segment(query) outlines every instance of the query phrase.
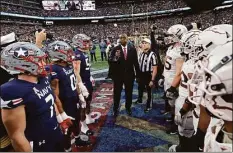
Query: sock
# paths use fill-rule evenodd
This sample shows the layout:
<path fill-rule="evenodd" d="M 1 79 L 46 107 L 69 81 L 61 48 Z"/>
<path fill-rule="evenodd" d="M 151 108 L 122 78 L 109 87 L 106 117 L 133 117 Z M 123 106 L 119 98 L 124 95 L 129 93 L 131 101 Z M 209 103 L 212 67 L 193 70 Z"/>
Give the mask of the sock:
<path fill-rule="evenodd" d="M 86 121 L 82 121 L 80 122 L 81 124 L 81 131 L 84 133 L 86 133 L 89 129 L 85 122 Z"/>

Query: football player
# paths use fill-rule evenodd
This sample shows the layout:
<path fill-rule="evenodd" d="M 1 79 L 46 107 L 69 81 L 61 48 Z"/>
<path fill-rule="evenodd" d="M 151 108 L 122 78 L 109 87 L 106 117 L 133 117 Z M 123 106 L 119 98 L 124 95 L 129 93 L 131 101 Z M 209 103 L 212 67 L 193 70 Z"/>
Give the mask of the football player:
<path fill-rule="evenodd" d="M 232 51 L 232 40 L 223 45 L 217 47 L 213 50 L 211 52 L 206 59 L 198 62 L 200 67 L 196 67 L 197 71 L 202 75 L 201 79 L 201 83 L 196 86 L 202 93 L 202 98 L 201 105 L 205 108 L 207 113 L 214 118 L 218 118 L 219 119 L 217 123 L 211 124 L 207 131 L 205 138 L 204 145 L 204 152 L 232 152 L 232 144 L 233 134 L 232 125 L 233 127 L 232 112 L 233 109 L 232 104 L 232 60 L 233 56 Z"/>
<path fill-rule="evenodd" d="M 169 148 L 170 153 L 171 152 L 186 152 L 190 151 L 190 147 L 192 146 L 191 138 L 194 132 L 193 122 L 192 117 L 192 113 L 191 111 L 187 112 L 185 111 L 187 110 L 182 108 L 185 102 L 185 100 L 188 96 L 188 92 L 187 83 L 189 79 L 191 79 L 192 74 L 194 70 L 194 64 L 195 62 L 192 57 L 194 56 L 191 51 L 192 48 L 201 31 L 197 30 L 191 30 L 184 34 L 181 39 L 182 46 L 181 49 L 181 55 L 185 57 L 185 61 L 182 67 L 182 72 L 181 79 L 179 87 L 179 97 L 176 99 L 175 104 L 175 122 L 178 126 L 179 138 L 179 145 L 174 145 Z M 179 120 L 176 118 L 180 117 Z"/>
<path fill-rule="evenodd" d="M 77 86 L 79 87 L 80 91 L 80 97 L 79 97 L 82 104 L 81 105 L 81 131 L 88 136 L 93 135 L 93 131 L 91 131 L 87 125 L 88 124 L 94 123 L 96 121 L 91 116 L 90 108 L 90 104 L 92 100 L 92 96 L 93 88 L 92 83 L 90 79 L 91 78 L 90 71 L 90 64 L 88 54 L 88 52 L 91 46 L 91 38 L 84 34 L 78 34 L 73 37 L 72 42 L 72 43 L 75 48 L 75 61 L 73 62 L 75 73 L 77 77 Z"/>
<path fill-rule="evenodd" d="M 56 107 L 54 104 L 55 97 L 49 82 L 45 68 L 45 62 L 46 54 L 39 49 L 36 45 L 24 42 L 18 42 L 8 46 L 2 51 L 1 58 L 1 66 L 11 74 L 17 75 L 17 79 L 15 79 L 6 83 L 1 86 L 1 97 L 2 119 L 15 151 L 22 151 L 29 152 L 33 151 L 40 152 L 57 152 L 64 151 L 62 143 L 63 137 L 60 129 L 58 125 L 59 114 L 57 110 L 55 113 Z M 62 121 L 60 121 L 62 129 L 66 128 L 66 124 Z"/>
<path fill-rule="evenodd" d="M 200 82 L 200 77 L 198 69 L 195 69 L 194 73 L 192 74 L 192 78 L 188 82 L 188 86 L 190 90 L 191 88 L 188 99 L 186 101 L 187 106 L 183 106 L 183 110 L 187 110 L 184 113 L 189 111 L 192 107 L 192 103 L 194 104 L 193 115 L 193 120 L 194 128 L 195 132 L 193 137 L 193 147 L 194 151 L 199 151 L 203 149 L 205 133 L 210 124 L 217 122 L 217 119 L 211 119 L 211 118 L 206 111 L 206 109 L 201 105 L 200 104 L 202 99 L 199 90 L 194 91 L 195 87 L 195 83 Z M 230 39 L 232 39 L 231 35 L 232 31 L 231 25 L 228 25 L 224 24 L 222 25 L 217 25 L 210 27 L 205 30 L 199 35 L 197 40 L 195 43 L 193 48 L 194 58 L 196 61 L 199 59 L 203 59 L 208 56 L 209 53 L 218 46 L 223 44 L 225 43 Z M 195 66 L 196 67 L 200 67 L 199 63 L 198 61 Z M 177 117 L 177 120 L 181 119 L 180 118 L 179 113 Z M 196 146 L 194 146 L 195 143 Z"/>
<path fill-rule="evenodd" d="M 89 145 L 90 141 L 82 140 L 79 134 L 80 134 L 79 121 L 80 123 L 79 97 L 78 99 L 79 96 L 76 85 L 76 78 L 72 64 L 73 58 L 74 56 L 73 51 L 70 45 L 65 42 L 61 41 L 55 41 L 51 43 L 49 43 L 47 48 L 46 50 L 50 58 L 53 62 L 54 63 L 50 66 L 51 70 L 51 85 L 54 91 L 56 98 L 55 102 L 58 108 L 59 113 L 60 113 L 63 120 L 64 121 L 66 121 L 69 126 L 69 128 L 67 134 L 65 134 L 65 150 L 67 151 L 71 151 L 71 133 L 73 133 L 76 141 L 75 142 L 76 146 L 82 146 Z"/>
<path fill-rule="evenodd" d="M 181 45 L 180 40 L 183 34 L 187 32 L 187 28 L 184 25 L 178 24 L 170 27 L 167 32 L 167 35 L 164 40 L 167 45 L 169 45 L 169 47 L 166 53 L 166 59 L 164 69 L 164 85 L 165 95 L 168 102 L 171 107 L 171 127 L 167 132 L 167 133 L 172 134 L 176 134 L 177 132 L 177 127 L 174 123 L 174 112 L 175 100 L 178 96 L 177 88 L 179 84 L 181 77 L 181 68 L 184 61 L 184 58 L 179 54 L 181 53 L 180 49 Z"/>

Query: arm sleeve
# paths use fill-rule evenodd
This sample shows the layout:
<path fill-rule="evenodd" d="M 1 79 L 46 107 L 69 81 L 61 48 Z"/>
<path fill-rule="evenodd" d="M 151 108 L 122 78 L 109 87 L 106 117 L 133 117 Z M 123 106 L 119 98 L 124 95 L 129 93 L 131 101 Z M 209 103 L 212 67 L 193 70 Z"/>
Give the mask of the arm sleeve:
<path fill-rule="evenodd" d="M 53 64 L 52 69 L 51 76 L 51 80 L 58 79 L 59 81 L 59 77 L 56 70 L 56 68 Z"/>
<path fill-rule="evenodd" d="M 152 66 L 157 66 L 158 65 L 157 61 L 157 57 L 153 52 L 151 59 L 152 57 Z"/>
<path fill-rule="evenodd" d="M 81 60 L 81 53 L 79 51 L 75 51 L 75 58 L 76 62 L 77 60 Z"/>
<path fill-rule="evenodd" d="M 139 68 L 139 64 L 138 59 L 137 52 L 135 47 L 132 47 L 132 48 L 134 52 L 134 67 L 136 72 L 136 76 L 138 79 L 140 71 Z"/>
<path fill-rule="evenodd" d="M 1 103 L 1 109 L 12 109 L 22 105 L 25 105 L 26 103 L 26 101 L 22 98 L 24 97 L 20 95 L 17 93 L 21 93 L 13 90 L 15 89 L 11 90 L 13 88 L 9 87 L 11 88 L 5 87 L 1 87 L 1 95 L 0 99 Z"/>

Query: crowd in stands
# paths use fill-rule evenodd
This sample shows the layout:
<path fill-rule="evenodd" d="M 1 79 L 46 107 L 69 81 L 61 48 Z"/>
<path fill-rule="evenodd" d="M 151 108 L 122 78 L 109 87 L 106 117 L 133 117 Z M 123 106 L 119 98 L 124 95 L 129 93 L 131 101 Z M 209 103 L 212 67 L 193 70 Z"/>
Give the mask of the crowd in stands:
<path fill-rule="evenodd" d="M 88 11 L 79 10 L 71 11 L 46 10 L 42 9 L 38 10 L 38 4 L 32 3 L 27 3 L 19 1 L 18 2 L 14 0 L 4 0 L 2 1 L 1 2 L 1 11 L 5 12 L 23 14 L 37 16 L 43 16 L 50 17 L 52 16 L 61 17 L 76 16 L 74 17 L 85 16 L 92 16 L 113 15 L 119 15 L 137 13 L 148 12 L 152 12 L 160 10 L 167 10 L 177 8 L 181 8 L 186 7 L 186 4 L 181 0 L 158 0 L 150 2 L 136 3 L 129 3 L 113 5 L 104 5 L 100 7 L 97 7 L 96 10 Z M 28 7 L 33 7 L 29 10 Z"/>
<path fill-rule="evenodd" d="M 109 37 L 117 38 L 119 33 L 126 33 L 131 36 L 136 31 L 139 33 L 147 33 L 150 25 L 155 24 L 160 28 L 167 29 L 171 25 L 181 23 L 187 25 L 193 22 L 201 22 L 203 29 L 215 24 L 220 24 L 225 23 L 232 24 L 232 17 L 230 13 L 231 8 L 226 9 L 220 10 L 216 12 L 209 12 L 198 14 L 194 14 L 183 16 L 173 16 L 163 17 L 152 19 L 147 22 L 147 20 L 135 20 L 133 25 L 132 20 L 117 23 L 117 26 L 114 26 L 114 23 L 99 23 L 76 25 L 54 25 L 47 28 L 47 30 L 53 32 L 56 38 L 71 39 L 75 34 L 80 33 L 86 33 L 87 35 L 95 37 L 99 39 Z M 3 22 L 2 21 L 1 28 L 1 35 L 3 35 L 11 32 L 20 33 L 20 34 L 25 33 L 30 33 L 21 36 L 20 38 L 26 40 L 33 40 L 34 36 L 30 32 L 36 29 L 35 28 L 36 23 L 30 25 L 31 22 L 27 20 L 28 21 L 24 21 L 29 24 L 15 24 L 15 22 L 8 23 Z M 7 20 L 9 22 L 10 20 L 8 17 Z M 22 18 L 21 21 L 22 23 Z"/>

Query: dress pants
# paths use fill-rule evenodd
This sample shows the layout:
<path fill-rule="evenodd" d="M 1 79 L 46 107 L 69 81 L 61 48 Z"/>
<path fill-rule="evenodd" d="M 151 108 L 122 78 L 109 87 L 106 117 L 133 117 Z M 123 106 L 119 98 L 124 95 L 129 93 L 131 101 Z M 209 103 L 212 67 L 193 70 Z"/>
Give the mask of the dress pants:
<path fill-rule="evenodd" d="M 118 112 L 121 96 L 122 89 L 123 87 L 123 83 L 125 87 L 125 95 L 126 101 L 125 106 L 126 110 L 130 110 L 131 109 L 132 101 L 132 96 L 133 88 L 134 78 L 125 77 L 121 78 L 116 78 L 112 81 L 114 81 L 114 107 L 113 109 L 116 114 Z M 121 75 L 120 73 L 119 75 Z"/>

